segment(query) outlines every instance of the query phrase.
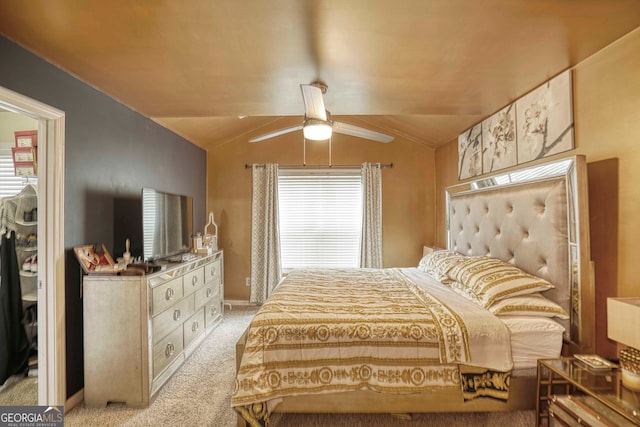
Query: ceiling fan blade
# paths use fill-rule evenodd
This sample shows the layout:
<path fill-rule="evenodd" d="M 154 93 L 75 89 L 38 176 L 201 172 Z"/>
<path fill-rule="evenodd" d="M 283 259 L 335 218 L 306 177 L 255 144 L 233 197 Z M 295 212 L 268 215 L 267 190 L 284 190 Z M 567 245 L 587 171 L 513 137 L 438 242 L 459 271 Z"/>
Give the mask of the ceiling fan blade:
<path fill-rule="evenodd" d="M 303 125 L 298 125 L 291 127 L 282 129 L 272 132 L 255 137 L 249 140 L 248 142 L 258 142 L 275 137 L 288 133 L 303 129 Z"/>
<path fill-rule="evenodd" d="M 325 121 L 327 120 L 326 110 L 324 105 L 322 89 L 318 86 L 306 84 L 302 84 L 300 85 L 305 106 L 305 113 L 308 118 L 319 119 Z"/>
<path fill-rule="evenodd" d="M 333 121 L 333 131 L 339 133 L 357 137 L 371 140 L 383 143 L 388 143 L 392 141 L 394 137 L 386 134 L 352 125 Z"/>

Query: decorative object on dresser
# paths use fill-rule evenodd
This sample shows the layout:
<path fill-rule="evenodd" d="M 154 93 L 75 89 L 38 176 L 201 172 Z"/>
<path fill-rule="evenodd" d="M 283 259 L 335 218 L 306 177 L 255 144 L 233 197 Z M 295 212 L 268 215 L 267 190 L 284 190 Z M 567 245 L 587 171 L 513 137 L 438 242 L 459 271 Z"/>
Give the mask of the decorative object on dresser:
<path fill-rule="evenodd" d="M 214 219 L 214 213 L 210 211 L 208 222 L 205 226 L 203 235 L 202 240 L 202 247 L 198 249 L 198 253 L 210 254 L 211 253 L 218 250 L 218 227 Z M 213 227 L 213 235 L 209 231 L 209 227 Z"/>
<path fill-rule="evenodd" d="M 607 298 L 607 311 L 608 337 L 613 340 L 629 347 L 620 351 L 619 357 L 621 368 L 623 385 L 633 390 L 640 391 L 640 350 L 640 331 L 637 327 L 637 324 L 640 319 L 640 298 Z"/>
<path fill-rule="evenodd" d="M 218 251 L 210 255 L 179 263 L 166 263 L 166 268 L 150 275 L 112 276 L 90 275 L 83 278 L 84 350 L 84 399 L 87 406 L 104 406 L 111 402 L 121 402 L 131 406 L 147 406 L 156 395 L 165 382 L 173 375 L 210 332 L 221 323 L 223 311 L 223 251 Z"/>
<path fill-rule="evenodd" d="M 116 274 L 122 270 L 122 266 L 115 264 L 113 259 L 103 243 L 98 248 L 98 245 L 84 245 L 74 247 L 74 253 L 82 269 L 85 274 Z"/>

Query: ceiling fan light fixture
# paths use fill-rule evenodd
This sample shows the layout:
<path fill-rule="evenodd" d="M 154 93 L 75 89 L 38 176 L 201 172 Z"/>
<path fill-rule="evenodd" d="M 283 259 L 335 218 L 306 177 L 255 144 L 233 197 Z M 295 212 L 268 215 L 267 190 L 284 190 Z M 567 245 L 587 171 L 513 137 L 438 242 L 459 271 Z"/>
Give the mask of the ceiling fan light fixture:
<path fill-rule="evenodd" d="M 308 118 L 304 120 L 303 128 L 303 132 L 305 139 L 312 140 L 326 140 L 330 138 L 332 134 L 332 127 L 331 122 L 318 119 Z"/>

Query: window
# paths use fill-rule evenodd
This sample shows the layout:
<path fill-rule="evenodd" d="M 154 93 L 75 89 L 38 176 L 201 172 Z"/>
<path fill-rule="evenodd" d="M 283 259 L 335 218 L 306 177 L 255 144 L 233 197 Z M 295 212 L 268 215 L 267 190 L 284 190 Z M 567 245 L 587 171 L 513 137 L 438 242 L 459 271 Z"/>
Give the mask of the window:
<path fill-rule="evenodd" d="M 14 196 L 20 192 L 28 182 L 27 178 L 21 177 L 16 177 L 15 174 L 11 147 L 15 145 L 12 143 L 0 143 L 0 199 L 5 197 Z M 36 178 L 31 178 L 33 183 Z"/>
<path fill-rule="evenodd" d="M 280 170 L 278 179 L 279 203 L 279 219 L 282 267 L 285 272 L 294 268 L 351 267 L 359 267 L 362 212 L 361 178 L 359 170 L 345 171 L 334 170 L 318 172 L 287 170 Z"/>

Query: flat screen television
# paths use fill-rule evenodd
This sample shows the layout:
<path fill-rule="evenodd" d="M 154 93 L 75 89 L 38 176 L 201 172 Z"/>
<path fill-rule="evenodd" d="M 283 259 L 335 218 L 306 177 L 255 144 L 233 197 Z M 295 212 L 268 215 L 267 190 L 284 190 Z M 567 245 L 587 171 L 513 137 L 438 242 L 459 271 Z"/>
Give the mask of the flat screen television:
<path fill-rule="evenodd" d="M 190 250 L 193 231 L 193 199 L 189 196 L 172 194 L 148 188 L 142 188 L 142 235 L 143 257 L 144 261 L 151 261 L 169 258 L 176 255 L 188 252 Z"/>

